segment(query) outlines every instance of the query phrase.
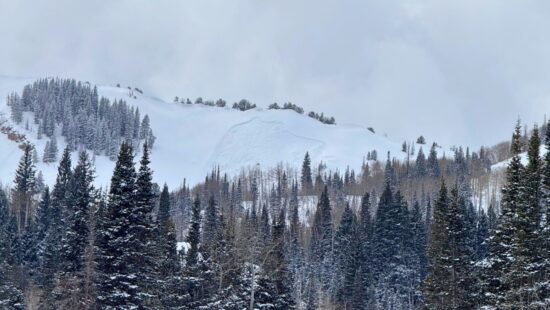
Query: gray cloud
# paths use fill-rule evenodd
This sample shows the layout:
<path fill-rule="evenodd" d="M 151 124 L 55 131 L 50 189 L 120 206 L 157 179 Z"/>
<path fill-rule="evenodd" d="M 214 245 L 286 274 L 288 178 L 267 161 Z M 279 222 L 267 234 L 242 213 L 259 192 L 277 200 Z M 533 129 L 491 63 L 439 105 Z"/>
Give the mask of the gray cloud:
<path fill-rule="evenodd" d="M 518 115 L 528 123 L 540 121 L 550 108 L 550 35 L 550 4 L 546 1 L 453 0 L 369 1 L 198 1 L 192 3 L 178 0 L 56 1 L 0 0 L 0 74 L 36 76 L 53 75 L 76 77 L 102 83 L 113 84 L 119 82 L 140 87 L 150 94 L 169 100 L 174 96 L 238 99 L 246 97 L 264 106 L 274 101 L 290 101 L 335 116 L 340 123 L 355 123 L 373 126 L 396 140 L 411 139 L 420 133 L 444 143 L 479 145 L 489 144 L 508 138 Z"/>

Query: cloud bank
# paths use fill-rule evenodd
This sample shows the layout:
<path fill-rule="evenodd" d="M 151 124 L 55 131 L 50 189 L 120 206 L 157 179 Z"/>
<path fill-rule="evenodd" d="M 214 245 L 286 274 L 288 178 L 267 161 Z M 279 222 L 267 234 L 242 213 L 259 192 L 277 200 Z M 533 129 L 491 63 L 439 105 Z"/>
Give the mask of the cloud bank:
<path fill-rule="evenodd" d="M 138 86 L 150 94 L 169 100 L 176 95 L 186 97 L 225 98 L 231 101 L 246 98 L 263 106 L 276 101 L 280 103 L 288 101 L 335 116 L 338 122 L 372 126 L 397 141 L 411 139 L 421 134 L 445 144 L 488 145 L 508 138 L 518 116 L 526 123 L 540 122 L 550 109 L 550 3 L 546 1 L 451 0 L 369 1 L 247 1 L 241 0 L 225 1 L 133 0 L 69 1 L 0 0 L 0 74 L 23 76 L 54 76 L 75 77 L 100 83 Z"/>

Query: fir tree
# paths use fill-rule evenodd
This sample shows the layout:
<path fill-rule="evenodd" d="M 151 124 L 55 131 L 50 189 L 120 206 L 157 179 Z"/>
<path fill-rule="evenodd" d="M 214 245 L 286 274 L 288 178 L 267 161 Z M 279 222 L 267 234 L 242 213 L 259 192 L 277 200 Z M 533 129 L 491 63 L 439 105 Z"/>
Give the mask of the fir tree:
<path fill-rule="evenodd" d="M 437 156 L 437 152 L 435 142 L 431 147 L 427 162 L 427 166 L 428 174 L 431 177 L 435 179 L 440 177 L 441 173 L 439 164 Z"/>
<path fill-rule="evenodd" d="M 40 246 L 40 275 L 38 283 L 43 290 L 41 309 L 55 309 L 54 303 L 57 296 L 53 293 L 55 288 L 55 276 L 61 269 L 63 263 L 61 254 L 63 245 L 62 240 L 65 232 L 68 203 L 68 197 L 72 175 L 70 153 L 68 149 L 65 149 L 59 165 L 56 181 L 51 194 L 50 214 L 50 218 L 43 243 Z"/>
<path fill-rule="evenodd" d="M 416 160 L 416 168 L 415 172 L 417 177 L 422 178 L 426 176 L 427 174 L 427 168 L 426 159 L 423 151 L 422 146 L 421 146 L 418 152 Z"/>
<path fill-rule="evenodd" d="M 122 143 L 113 175 L 107 205 L 100 209 L 96 231 L 96 256 L 97 272 L 97 306 L 103 309 L 142 309 L 147 308 L 154 296 L 151 296 L 151 265 L 148 248 L 151 243 L 149 227 L 152 223 L 148 217 L 151 209 L 154 196 L 150 191 L 150 172 L 146 158 L 142 160 L 142 164 L 140 168 L 139 185 L 136 191 L 136 172 L 134 167 L 132 149 L 127 143 Z"/>
<path fill-rule="evenodd" d="M 93 183 L 94 177 L 94 171 L 87 152 L 80 152 L 79 159 L 77 165 L 72 174 L 69 194 L 71 203 L 68 207 L 67 218 L 66 224 L 67 228 L 64 236 L 62 254 L 64 262 L 63 270 L 68 273 L 80 273 L 83 269 L 85 260 L 84 253 L 85 248 L 88 246 L 90 229 L 89 223 L 92 206 L 95 200 Z"/>
<path fill-rule="evenodd" d="M 34 213 L 32 197 L 35 191 L 36 172 L 34 162 L 32 158 L 33 147 L 29 144 L 25 144 L 23 156 L 22 156 L 15 174 L 14 187 L 12 194 L 12 209 L 14 210 L 17 221 L 18 229 L 22 232 L 25 227 L 30 223 Z"/>
<path fill-rule="evenodd" d="M 324 190 L 320 197 L 314 217 L 311 240 L 310 242 L 311 268 L 314 273 L 318 275 L 320 284 L 324 292 L 328 292 L 329 290 L 332 277 L 331 267 L 333 262 L 333 249 L 332 245 L 333 235 L 331 208 L 328 193 L 328 189 L 326 185 Z"/>
<path fill-rule="evenodd" d="M 483 304 L 487 306 L 502 307 L 505 303 L 505 298 L 510 288 L 510 283 L 505 280 L 505 275 L 509 275 L 512 269 L 513 258 L 513 254 L 515 250 L 514 237 L 516 233 L 515 219 L 518 211 L 521 207 L 522 191 L 521 187 L 525 169 L 521 162 L 520 155 L 522 150 L 521 143 L 521 128 L 519 120 L 513 135 L 511 149 L 512 157 L 507 168 L 506 175 L 506 184 L 502 191 L 501 214 L 498 220 L 497 226 L 493 231 L 489 243 L 489 258 L 483 274 L 483 293 L 484 299 Z"/>
<path fill-rule="evenodd" d="M 311 192 L 313 185 L 312 179 L 311 162 L 310 156 L 308 152 L 306 152 L 302 166 L 301 179 L 301 183 L 302 191 L 307 194 Z"/>
<path fill-rule="evenodd" d="M 95 190 L 93 186 L 94 175 L 94 170 L 86 152 L 80 152 L 78 163 L 71 176 L 68 193 L 68 202 L 64 223 L 67 226 L 63 235 L 60 257 L 62 261 L 59 278 L 59 283 L 54 292 L 56 296 L 56 305 L 61 308 L 67 304 L 84 308 L 88 307 L 93 303 L 92 296 L 86 292 L 86 281 L 89 277 L 89 273 L 87 274 L 85 268 L 90 259 L 86 250 L 90 248 L 90 226 L 91 214 L 95 200 Z"/>
<path fill-rule="evenodd" d="M 176 237 L 174 225 L 169 215 L 170 205 L 170 196 L 167 185 L 164 185 L 160 198 L 159 207 L 157 215 L 158 233 L 158 239 L 157 243 L 159 248 L 156 261 L 158 268 L 160 286 L 159 297 L 164 308 L 171 309 L 181 307 L 184 302 L 183 284 L 182 281 L 180 263 L 177 251 Z"/>
<path fill-rule="evenodd" d="M 185 256 L 185 266 L 183 269 L 183 279 L 186 291 L 187 305 L 190 307 L 199 307 L 204 301 L 206 295 L 205 288 L 205 273 L 208 271 L 204 261 L 204 256 L 202 252 L 201 241 L 201 233 L 200 229 L 201 225 L 201 214 L 200 201 L 197 196 L 192 206 L 191 218 L 186 242 L 190 245 Z"/>
<path fill-rule="evenodd" d="M 343 309 L 351 309 L 352 301 L 352 295 L 354 287 L 356 269 L 359 263 L 357 259 L 358 254 L 357 233 L 357 221 L 355 215 L 347 203 L 345 208 L 338 228 L 335 234 L 335 241 L 334 245 L 335 251 L 335 289 L 336 299 Z"/>
<path fill-rule="evenodd" d="M 20 263 L 18 255 L 19 249 L 19 241 L 15 217 L 9 214 L 8 207 L 8 203 L 4 192 L 0 188 L 0 308 L 12 310 L 25 309 L 25 305 L 22 291 L 17 282 L 17 268 Z"/>
<path fill-rule="evenodd" d="M 538 127 L 534 127 L 528 148 L 528 164 L 525 169 L 519 184 L 509 183 L 509 191 L 513 191 L 515 186 L 518 193 L 516 197 L 519 201 L 515 206 L 514 215 L 512 219 L 513 233 L 511 237 L 511 253 L 513 257 L 509 273 L 503 274 L 503 279 L 510 290 L 505 297 L 505 306 L 513 308 L 536 307 L 546 301 L 537 295 L 536 284 L 541 276 L 540 269 L 541 264 L 540 241 L 541 232 L 540 227 L 541 178 L 542 162 L 539 154 L 540 142 Z"/>

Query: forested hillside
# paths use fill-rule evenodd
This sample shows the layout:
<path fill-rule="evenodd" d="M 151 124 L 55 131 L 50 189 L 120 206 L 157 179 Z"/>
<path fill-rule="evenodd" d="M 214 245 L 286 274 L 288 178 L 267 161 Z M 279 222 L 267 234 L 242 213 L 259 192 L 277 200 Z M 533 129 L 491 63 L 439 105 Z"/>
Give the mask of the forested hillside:
<path fill-rule="evenodd" d="M 123 142 L 119 150 L 109 189 L 94 187 L 94 167 L 88 152 L 81 152 L 77 162 L 72 164 L 69 147 L 63 152 L 54 186 L 38 185 L 31 145 L 26 145 L 12 185 L 0 192 L 0 303 L 9 309 L 269 309 L 542 309 L 550 304 L 548 270 L 550 263 L 549 224 L 550 152 L 540 155 L 541 144 L 550 151 L 550 129 L 534 127 L 525 140 L 518 122 L 511 141 L 511 158 L 506 169 L 505 184 L 487 206 L 474 205 L 472 184 L 489 174 L 491 165 L 481 153 L 457 148 L 452 158 L 438 156 L 436 146 L 431 148 L 427 157 L 419 149 L 415 161 L 398 161 L 388 155 L 385 164 L 366 160 L 360 172 L 329 170 L 316 162 L 306 152 L 299 171 L 281 166 L 268 170 L 252 168 L 233 178 L 215 169 L 198 185 L 170 189 L 152 172 L 149 146 L 144 142 L 138 159 L 131 143 Z M 520 157 L 526 148 L 528 154 L 525 164 Z"/>
<path fill-rule="evenodd" d="M 91 87 L 89 83 L 78 82 L 73 79 L 42 79 L 24 86 L 21 94 L 14 92 L 7 96 L 7 104 L 11 110 L 11 119 L 17 124 L 22 124 L 24 112 L 32 112 L 34 125 L 37 125 L 37 139 L 48 138 L 52 139 L 44 152 L 46 156 L 45 161 L 51 162 L 56 161 L 57 150 L 52 149 L 52 144 L 55 143 L 58 130 L 65 139 L 68 149 L 74 151 L 80 148 L 91 150 L 96 155 L 102 154 L 116 159 L 117 151 L 122 141 L 129 141 L 136 147 L 145 140 L 151 147 L 155 140 L 147 114 L 141 119 L 139 109 L 129 105 L 123 100 L 116 100 L 111 103 L 108 98 L 99 97 L 97 87 Z M 29 129 L 28 118 L 24 128 Z"/>

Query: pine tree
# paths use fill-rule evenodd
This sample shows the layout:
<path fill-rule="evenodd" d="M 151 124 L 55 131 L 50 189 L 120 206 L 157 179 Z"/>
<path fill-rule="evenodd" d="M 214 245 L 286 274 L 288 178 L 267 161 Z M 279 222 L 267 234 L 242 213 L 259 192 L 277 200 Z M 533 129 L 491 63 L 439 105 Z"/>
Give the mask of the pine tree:
<path fill-rule="evenodd" d="M 335 240 L 334 244 L 335 252 L 335 288 L 336 299 L 343 309 L 352 309 L 352 295 L 354 287 L 356 269 L 359 265 L 358 256 L 357 229 L 357 220 L 355 215 L 347 203 L 345 206 L 339 226 L 335 234 Z"/>
<path fill-rule="evenodd" d="M 79 160 L 71 176 L 67 195 L 68 203 L 64 218 L 65 231 L 62 239 L 60 273 L 58 277 L 59 283 L 54 292 L 56 299 L 55 303 L 57 307 L 62 308 L 66 305 L 70 305 L 84 308 L 90 307 L 93 302 L 92 297 L 87 291 L 87 285 L 86 281 L 90 275 L 86 270 L 86 266 L 91 261 L 87 253 L 91 250 L 90 237 L 91 226 L 90 228 L 91 215 L 95 201 L 95 190 L 93 185 L 94 177 L 94 170 L 88 155 L 85 151 L 79 154 Z"/>
<path fill-rule="evenodd" d="M 169 221 L 170 221 L 170 194 L 168 188 L 168 187 L 165 183 L 161 192 L 159 202 L 159 206 L 156 220 L 159 226 L 159 229 L 162 229 L 162 226 Z"/>
<path fill-rule="evenodd" d="M 23 157 L 22 156 L 15 174 L 14 187 L 12 191 L 12 208 L 17 220 L 18 229 L 22 232 L 25 227 L 30 223 L 34 213 L 32 197 L 35 192 L 35 187 L 36 175 L 35 166 L 32 157 L 33 147 L 29 144 L 25 144 Z"/>
<path fill-rule="evenodd" d="M 450 204 L 447 189 L 444 183 L 442 182 L 438 198 L 435 202 L 435 207 L 433 213 L 433 219 L 431 227 L 431 231 L 430 242 L 427 253 L 429 264 L 428 274 L 423 285 L 423 298 L 428 309 L 441 309 L 447 307 L 447 298 L 449 298 L 449 294 L 447 290 L 450 279 L 447 267 L 451 258 L 448 236 L 447 233 L 449 229 L 448 219 L 449 213 L 449 206 Z"/>
<path fill-rule="evenodd" d="M 422 178 L 426 176 L 427 174 L 427 168 L 426 159 L 423 151 L 422 146 L 421 146 L 418 152 L 416 160 L 416 164 L 415 168 L 416 168 L 415 173 L 417 177 Z"/>
<path fill-rule="evenodd" d="M 273 280 L 273 285 L 275 289 L 273 301 L 274 309 L 294 309 L 294 304 L 291 297 L 291 280 L 288 267 L 288 261 L 285 252 L 285 237 L 286 217 L 285 210 L 281 209 L 277 220 L 272 229 L 273 235 L 272 239 L 273 243 L 271 254 L 272 258 L 269 275 Z"/>
<path fill-rule="evenodd" d="M 370 195 L 367 191 L 363 196 L 361 202 L 360 216 L 358 222 L 356 232 L 356 236 L 357 256 L 356 260 L 358 266 L 355 275 L 352 293 L 351 309 L 365 309 L 369 303 L 369 296 L 367 292 L 373 281 L 372 272 L 372 258 L 371 254 L 372 246 L 372 237 L 373 233 L 371 215 Z"/>
<path fill-rule="evenodd" d="M 162 306 L 168 309 L 178 308 L 182 306 L 184 302 L 183 285 L 182 281 L 180 263 L 177 251 L 176 237 L 174 225 L 170 217 L 170 196 L 167 185 L 165 184 L 161 193 L 160 198 L 159 207 L 157 215 L 158 235 L 158 251 L 156 261 L 158 268 L 160 287 L 159 294 Z"/>
<path fill-rule="evenodd" d="M 192 206 L 192 210 L 188 233 L 186 241 L 189 245 L 189 247 L 185 256 L 185 266 L 183 269 L 183 279 L 186 291 L 187 305 L 190 307 L 199 307 L 205 297 L 205 273 L 207 272 L 202 251 L 201 242 L 201 233 L 200 229 L 201 225 L 201 212 L 200 201 L 197 196 Z"/>
<path fill-rule="evenodd" d="M 322 290 L 326 293 L 329 291 L 332 277 L 333 250 L 332 243 L 333 239 L 332 214 L 328 193 L 328 188 L 325 186 L 318 203 L 316 212 L 315 212 L 311 239 L 310 243 L 311 269 L 314 274 L 318 275 L 318 279 Z"/>
<path fill-rule="evenodd" d="M 67 222 L 66 217 L 68 205 L 68 195 L 70 188 L 70 181 L 72 177 L 70 153 L 68 149 L 65 149 L 59 165 L 56 181 L 51 194 L 50 214 L 50 218 L 43 243 L 40 246 L 40 275 L 38 283 L 43 290 L 42 297 L 42 303 L 39 309 L 55 309 L 54 301 L 57 297 L 53 292 L 55 288 L 55 276 L 60 271 L 63 264 L 61 255 L 62 251 L 62 240 Z"/>
<path fill-rule="evenodd" d="M 24 248 L 23 259 L 27 267 L 31 271 L 31 275 L 35 276 L 40 267 L 44 251 L 44 244 L 49 227 L 52 220 L 51 213 L 51 201 L 49 188 L 46 186 L 41 196 L 40 202 L 36 211 L 35 224 L 27 229 L 23 238 L 26 240 Z"/>
<path fill-rule="evenodd" d="M 0 188 L 0 306 L 2 309 L 21 310 L 25 309 L 25 305 L 22 291 L 17 282 L 17 266 L 20 264 L 18 256 L 19 248 L 18 244 L 19 242 L 16 221 L 14 217 L 9 214 L 8 207 L 8 203 L 4 192 Z"/>
<path fill-rule="evenodd" d="M 49 151 L 48 156 L 51 161 L 52 162 L 53 162 L 57 161 L 58 151 L 57 141 L 55 135 L 53 135 L 50 140 L 49 147 Z"/>
<path fill-rule="evenodd" d="M 506 175 L 506 184 L 502 190 L 501 214 L 498 220 L 497 226 L 493 231 L 489 243 L 489 258 L 483 273 L 483 293 L 484 299 L 483 303 L 485 306 L 502 307 L 505 303 L 505 298 L 510 288 L 510 283 L 506 281 L 505 276 L 511 274 L 515 244 L 513 239 L 516 234 L 515 219 L 518 211 L 521 207 L 522 191 L 521 187 L 525 169 L 521 162 L 520 155 L 522 150 L 521 139 L 521 127 L 518 120 L 512 139 L 511 151 L 512 157 L 507 168 Z"/>
<path fill-rule="evenodd" d="M 545 209 L 544 215 L 545 219 L 542 226 L 542 248 L 541 252 L 542 262 L 542 267 L 541 269 L 543 274 L 540 286 L 541 293 L 540 296 L 547 299 L 550 294 L 550 131 L 546 125 L 545 138 L 545 145 L 546 153 L 544 156 L 544 164 L 542 172 L 542 204 Z"/>
<path fill-rule="evenodd" d="M 94 175 L 94 170 L 88 155 L 86 152 L 80 152 L 77 165 L 74 170 L 70 182 L 70 189 L 68 194 L 72 205 L 68 206 L 66 223 L 67 227 L 64 236 L 62 254 L 64 262 L 63 266 L 63 271 L 69 273 L 79 273 L 83 270 L 85 261 L 84 250 L 88 246 L 90 229 L 89 225 L 91 209 L 95 199 L 95 190 L 93 185 Z"/>
<path fill-rule="evenodd" d="M 301 179 L 301 183 L 302 191 L 307 194 L 311 193 L 311 191 L 313 187 L 312 176 L 311 165 L 311 161 L 310 156 L 308 152 L 306 152 L 302 166 Z"/>
<path fill-rule="evenodd" d="M 54 161 L 49 157 L 50 155 L 50 141 L 47 141 L 43 152 L 42 161 L 45 163 L 49 163 Z"/>
<path fill-rule="evenodd" d="M 542 260 L 540 250 L 541 238 L 540 224 L 541 180 L 542 162 L 539 154 L 540 142 L 538 127 L 534 127 L 528 148 L 528 165 L 524 168 L 523 183 L 517 184 L 519 193 L 517 199 L 521 200 L 515 207 L 515 214 L 512 220 L 513 229 L 511 253 L 513 257 L 509 273 L 504 274 L 504 280 L 510 290 L 505 297 L 505 305 L 513 308 L 536 307 L 545 301 L 537 296 L 536 282 L 541 277 L 540 268 Z M 507 184 L 513 187 L 514 184 Z"/>
<path fill-rule="evenodd" d="M 142 156 L 140 160 L 140 165 L 137 174 L 135 186 L 135 202 L 129 218 L 131 225 L 129 230 L 130 242 L 129 246 L 133 253 L 129 253 L 135 267 L 134 271 L 138 272 L 138 281 L 143 287 L 141 294 L 146 307 L 156 307 L 158 302 L 158 296 L 159 292 L 156 286 L 157 276 L 154 266 L 154 261 L 157 255 L 156 250 L 156 226 L 153 221 L 153 212 L 156 202 L 156 195 L 153 187 L 152 176 L 153 173 L 150 167 L 150 146 L 147 142 L 143 144 Z"/>
<path fill-rule="evenodd" d="M 299 213 L 298 184 L 293 181 L 289 202 L 290 216 L 288 253 L 289 259 L 289 267 L 291 275 L 293 287 L 292 288 L 293 298 L 295 302 L 298 302 L 301 298 L 303 287 L 305 281 L 304 250 L 300 241 L 301 239 L 302 227 L 300 222 Z"/>
<path fill-rule="evenodd" d="M 143 159 L 140 171 L 138 191 L 136 188 L 136 172 L 134 167 L 132 149 L 127 143 L 122 143 L 112 178 L 107 205 L 99 210 L 96 232 L 96 259 L 97 269 L 97 306 L 103 309 L 146 309 L 152 297 L 149 289 L 151 272 L 152 265 L 149 259 L 147 250 L 151 241 L 148 228 L 152 223 L 147 221 L 148 209 L 152 209 L 153 194 L 148 191 L 150 178 L 148 166 Z"/>
<path fill-rule="evenodd" d="M 426 228 L 425 223 L 422 217 L 422 211 L 419 202 L 415 200 L 413 207 L 410 214 L 410 218 L 412 233 L 412 240 L 411 240 L 415 255 L 418 259 L 418 271 L 422 279 L 425 275 L 427 266 L 426 249 L 427 245 Z"/>
<path fill-rule="evenodd" d="M 428 174 L 431 177 L 435 179 L 440 177 L 441 173 L 439 164 L 437 156 L 436 144 L 434 143 L 431 148 L 430 151 L 427 162 L 427 166 Z"/>

